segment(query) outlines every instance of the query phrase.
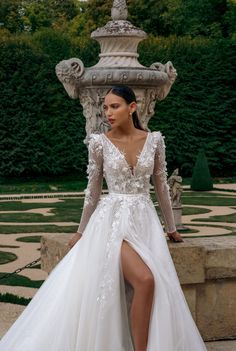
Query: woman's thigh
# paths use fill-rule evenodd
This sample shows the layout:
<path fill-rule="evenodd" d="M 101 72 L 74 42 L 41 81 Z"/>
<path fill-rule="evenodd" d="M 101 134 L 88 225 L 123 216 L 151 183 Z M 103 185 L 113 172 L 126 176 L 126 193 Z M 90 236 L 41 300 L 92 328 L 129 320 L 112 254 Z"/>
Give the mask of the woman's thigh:
<path fill-rule="evenodd" d="M 153 285 L 154 281 L 153 275 L 150 269 L 135 250 L 125 241 L 123 241 L 121 248 L 121 260 L 123 273 L 124 277 L 129 283 L 133 288 L 140 286 L 145 282 L 149 282 Z"/>

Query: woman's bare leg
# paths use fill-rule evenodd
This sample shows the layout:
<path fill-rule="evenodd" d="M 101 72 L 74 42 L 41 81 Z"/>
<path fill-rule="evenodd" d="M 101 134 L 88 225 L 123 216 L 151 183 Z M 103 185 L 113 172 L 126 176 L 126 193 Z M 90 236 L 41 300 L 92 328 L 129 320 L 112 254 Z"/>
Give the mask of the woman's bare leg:
<path fill-rule="evenodd" d="M 123 241 L 121 249 L 121 256 L 122 268 L 125 280 L 127 280 L 134 289 L 134 294 L 131 307 L 130 315 L 130 319 L 133 339 L 135 351 L 146 351 L 148 340 L 148 332 L 153 299 L 154 289 L 155 288 L 154 279 L 151 271 L 141 258 L 136 252 L 127 242 Z"/>

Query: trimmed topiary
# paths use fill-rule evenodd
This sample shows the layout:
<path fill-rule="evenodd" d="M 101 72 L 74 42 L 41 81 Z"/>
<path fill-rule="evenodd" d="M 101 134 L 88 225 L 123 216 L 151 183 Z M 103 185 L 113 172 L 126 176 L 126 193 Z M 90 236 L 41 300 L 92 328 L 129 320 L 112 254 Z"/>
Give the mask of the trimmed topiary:
<path fill-rule="evenodd" d="M 202 148 L 201 148 L 198 153 L 197 157 L 193 171 L 193 174 L 191 182 L 191 189 L 195 191 L 205 191 L 212 190 L 213 188 L 213 182 L 210 173 L 207 160 L 204 149 Z"/>

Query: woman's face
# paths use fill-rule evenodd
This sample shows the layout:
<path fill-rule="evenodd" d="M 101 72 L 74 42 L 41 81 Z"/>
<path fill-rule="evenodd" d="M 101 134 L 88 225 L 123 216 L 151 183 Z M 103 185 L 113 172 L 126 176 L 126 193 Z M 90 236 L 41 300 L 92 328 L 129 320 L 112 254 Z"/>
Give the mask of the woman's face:
<path fill-rule="evenodd" d="M 111 93 L 110 93 L 106 95 L 103 106 L 106 117 L 111 125 L 116 127 L 122 125 L 126 124 L 127 122 L 131 117 L 130 118 L 130 113 L 134 112 L 136 108 L 136 103 L 134 102 L 130 103 L 132 104 L 127 104 L 127 103 L 123 98 Z"/>

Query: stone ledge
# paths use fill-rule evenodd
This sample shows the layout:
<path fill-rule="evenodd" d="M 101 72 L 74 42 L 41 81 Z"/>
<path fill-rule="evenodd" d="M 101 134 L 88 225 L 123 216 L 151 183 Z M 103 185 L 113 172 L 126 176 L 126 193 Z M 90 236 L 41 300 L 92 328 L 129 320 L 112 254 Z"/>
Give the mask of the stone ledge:
<path fill-rule="evenodd" d="M 236 340 L 227 340 L 225 341 L 207 342 L 206 345 L 208 351 L 235 351 L 236 349 Z"/>
<path fill-rule="evenodd" d="M 202 283 L 209 279 L 236 278 L 236 237 L 214 237 L 210 238 L 195 238 L 187 239 L 182 243 L 172 243 L 168 242 L 169 249 L 176 268 L 177 273 L 180 280 L 181 284 L 193 284 Z M 49 273 L 54 267 L 64 256 L 69 251 L 66 245 L 72 234 L 47 234 L 42 237 L 41 242 L 41 257 L 42 261 L 41 265 L 42 269 Z"/>
<path fill-rule="evenodd" d="M 201 283 L 208 279 L 235 278 L 236 276 L 236 237 L 215 237 L 209 238 L 197 238 L 185 239 L 185 242 L 180 244 L 168 243 L 171 254 L 181 283 L 184 284 Z"/>
<path fill-rule="evenodd" d="M 182 243 L 174 243 L 168 242 L 169 249 L 187 302 L 193 317 L 197 325 L 204 340 L 211 340 L 235 338 L 236 332 L 236 237 L 213 237 L 211 238 L 195 238 L 187 239 Z M 47 234 L 42 237 L 41 242 L 41 268 L 49 273 L 66 254 L 70 250 L 66 245 L 73 234 Z M 131 298 L 127 296 L 128 301 Z"/>

